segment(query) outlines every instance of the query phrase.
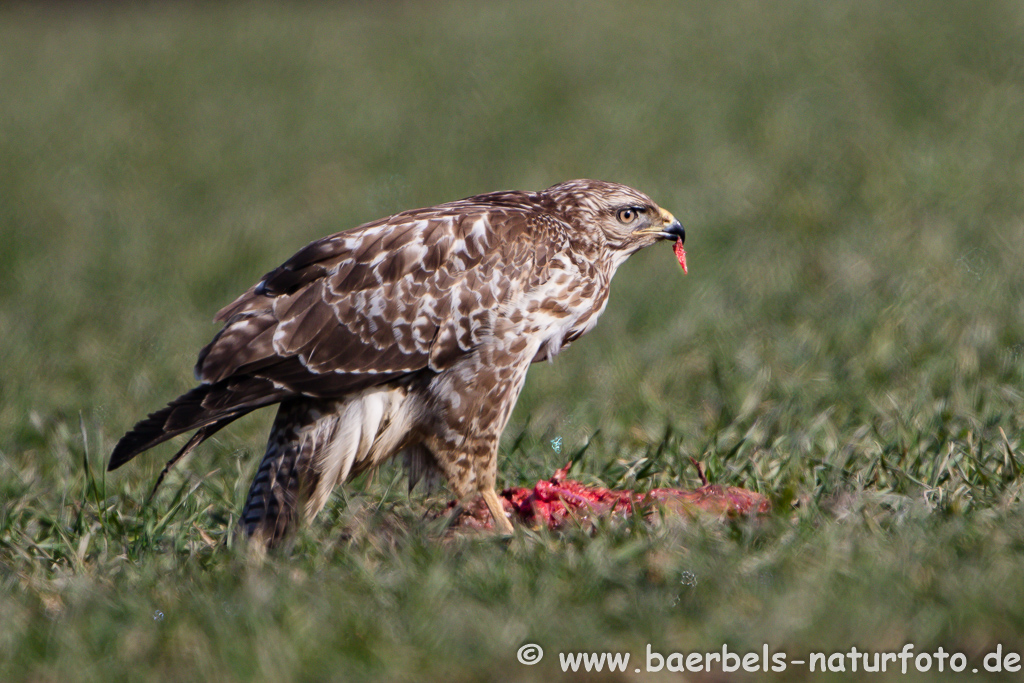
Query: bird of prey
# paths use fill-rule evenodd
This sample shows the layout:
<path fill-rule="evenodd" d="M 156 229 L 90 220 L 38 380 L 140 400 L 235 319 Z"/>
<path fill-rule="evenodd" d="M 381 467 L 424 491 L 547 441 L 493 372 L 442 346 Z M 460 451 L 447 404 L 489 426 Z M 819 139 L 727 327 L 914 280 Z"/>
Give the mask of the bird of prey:
<path fill-rule="evenodd" d="M 333 488 L 403 452 L 412 488 L 422 475 L 442 475 L 460 501 L 481 495 L 501 533 L 513 531 L 495 489 L 499 440 L 522 388 L 529 364 L 551 358 L 594 326 L 606 306 L 613 273 L 632 254 L 661 240 L 673 240 L 684 271 L 683 226 L 648 196 L 622 184 L 575 179 L 538 192 L 506 191 L 483 194 L 431 207 L 406 211 L 311 242 L 217 314 L 224 326 L 200 353 L 194 372 L 200 384 L 136 424 L 115 446 L 107 468 L 112 471 L 146 450 L 177 435 L 196 430 L 169 465 L 229 423 L 258 408 L 279 404 L 265 453 L 250 489 L 239 523 L 245 532 L 267 544 L 275 544 L 301 519 L 312 520 L 324 506 Z"/>

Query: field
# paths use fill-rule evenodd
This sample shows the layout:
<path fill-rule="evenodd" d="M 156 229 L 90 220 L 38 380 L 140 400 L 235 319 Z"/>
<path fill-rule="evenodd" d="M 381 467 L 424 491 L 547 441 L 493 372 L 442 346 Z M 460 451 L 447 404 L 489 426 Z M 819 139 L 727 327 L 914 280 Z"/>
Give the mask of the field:
<path fill-rule="evenodd" d="M 588 677 L 560 671 L 559 652 L 631 652 L 628 671 L 600 674 L 602 681 L 733 680 L 726 674 L 647 673 L 645 652 L 782 652 L 795 661 L 815 652 L 962 652 L 972 680 L 1002 679 L 982 666 L 986 653 L 1024 653 L 1024 11 L 1013 2 L 688 2 L 416 3 L 149 5 L 7 4 L 0 11 L 0 681 L 537 681 Z M 306 242 L 384 215 L 495 189 L 540 189 L 574 176 L 616 180 L 648 192 L 686 225 L 690 274 L 684 278 L 667 244 L 640 253 L 618 271 L 608 310 L 595 330 L 552 362 L 534 365 L 503 442 L 500 477 L 505 485 L 532 485 L 576 455 L 574 476 L 588 483 L 637 489 L 699 486 L 695 458 L 715 482 L 769 495 L 775 512 L 760 520 L 679 519 L 651 525 L 633 518 L 559 533 L 521 528 L 510 542 L 486 536 L 446 537 L 423 513 L 443 507 L 446 492 L 410 494 L 398 462 L 339 491 L 315 524 L 259 564 L 232 539 L 235 520 L 264 445 L 273 411 L 258 412 L 219 434 L 173 472 L 151 504 L 148 491 L 175 444 L 164 445 L 113 474 L 103 471 L 112 445 L 136 420 L 190 387 L 195 353 L 215 332 L 212 314 Z M 897 659 L 885 673 L 854 673 L 847 657 L 843 674 L 793 664 L 779 680 L 903 680 Z M 543 662 L 521 665 L 516 651 L 529 642 L 543 646 Z"/>

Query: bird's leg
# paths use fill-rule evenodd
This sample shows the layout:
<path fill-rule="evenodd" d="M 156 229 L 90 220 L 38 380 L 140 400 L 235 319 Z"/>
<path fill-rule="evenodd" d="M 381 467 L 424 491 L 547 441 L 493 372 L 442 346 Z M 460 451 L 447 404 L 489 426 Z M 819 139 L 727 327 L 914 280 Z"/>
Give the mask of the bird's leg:
<path fill-rule="evenodd" d="M 506 513 L 500 498 L 497 494 L 493 485 L 482 489 L 481 494 L 491 514 L 497 531 L 506 536 L 512 535 L 514 531 L 513 526 Z"/>
<path fill-rule="evenodd" d="M 429 451 L 433 454 L 438 467 L 444 475 L 451 490 L 455 493 L 460 504 L 467 503 L 477 494 L 481 495 L 493 519 L 495 530 L 503 535 L 513 535 L 513 528 L 495 488 L 497 469 L 497 436 L 472 440 L 457 438 L 450 442 L 437 438 L 428 438 Z"/>
<path fill-rule="evenodd" d="M 492 517 L 496 531 L 504 535 L 512 535 L 513 528 L 496 491 L 498 449 L 501 436 L 522 386 L 530 362 L 537 350 L 529 347 L 525 352 L 507 350 L 505 341 L 512 345 L 514 340 L 506 340 L 499 343 L 485 344 L 450 369 L 438 374 L 427 389 L 435 416 L 424 427 L 424 442 L 447 481 L 450 489 L 463 501 L 476 494 L 481 495 Z"/>

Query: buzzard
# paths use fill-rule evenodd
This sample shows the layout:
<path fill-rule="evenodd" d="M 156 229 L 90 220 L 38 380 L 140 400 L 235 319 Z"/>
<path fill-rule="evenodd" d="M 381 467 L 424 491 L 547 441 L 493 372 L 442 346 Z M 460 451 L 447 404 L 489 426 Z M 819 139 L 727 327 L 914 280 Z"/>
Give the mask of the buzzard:
<path fill-rule="evenodd" d="M 310 243 L 217 314 L 224 326 L 200 353 L 194 371 L 199 385 L 137 423 L 114 447 L 108 469 L 115 470 L 142 452 L 181 433 L 196 431 L 167 467 L 229 423 L 260 407 L 279 404 L 264 456 L 250 488 L 239 523 L 246 533 L 270 544 L 277 543 L 301 516 L 310 521 L 323 507 L 334 487 L 400 453 L 404 453 L 411 489 L 423 475 L 442 475 L 461 501 L 480 493 L 500 532 L 513 532 L 495 489 L 499 440 L 532 363 L 550 359 L 593 327 L 607 304 L 610 282 L 617 268 L 633 253 L 660 240 L 673 240 L 684 270 L 683 226 L 642 192 L 617 183 L 575 179 L 538 192 L 507 191 L 484 194 L 432 207 L 406 211 Z"/>

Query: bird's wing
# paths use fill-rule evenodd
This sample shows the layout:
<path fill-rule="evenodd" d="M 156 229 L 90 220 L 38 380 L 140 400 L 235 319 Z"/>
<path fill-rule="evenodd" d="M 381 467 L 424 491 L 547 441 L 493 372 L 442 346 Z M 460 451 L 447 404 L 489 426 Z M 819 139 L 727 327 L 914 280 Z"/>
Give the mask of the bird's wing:
<path fill-rule="evenodd" d="M 520 291 L 541 276 L 559 241 L 545 238 L 564 234 L 564 226 L 546 213 L 517 206 L 466 200 L 432 208 L 407 212 L 311 243 L 217 315 L 226 325 L 200 354 L 195 373 L 203 383 L 216 383 L 240 375 L 265 379 L 283 390 L 315 396 L 336 396 L 423 369 L 442 370 L 486 339 L 503 304 L 516 298 Z"/>

